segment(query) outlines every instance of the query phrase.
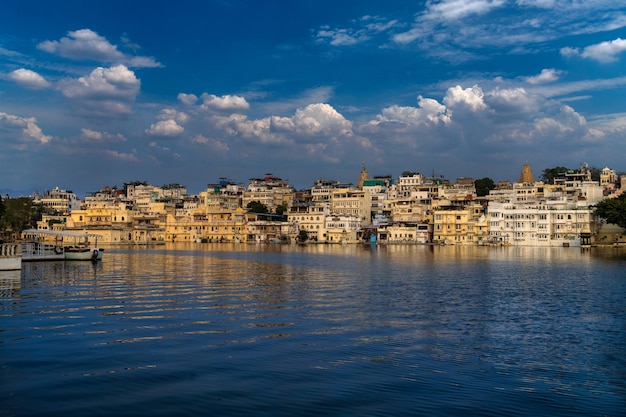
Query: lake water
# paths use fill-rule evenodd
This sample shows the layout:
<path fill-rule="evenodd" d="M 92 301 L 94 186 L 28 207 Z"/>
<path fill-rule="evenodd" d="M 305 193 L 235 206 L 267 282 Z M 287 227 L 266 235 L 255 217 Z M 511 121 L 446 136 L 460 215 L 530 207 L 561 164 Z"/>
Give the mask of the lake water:
<path fill-rule="evenodd" d="M 110 248 L 101 263 L 77 262 L 24 263 L 20 277 L 0 279 L 0 416 L 321 416 L 626 416 L 626 250 L 612 249 L 391 246 L 338 246 L 170 244 L 152 248 Z"/>

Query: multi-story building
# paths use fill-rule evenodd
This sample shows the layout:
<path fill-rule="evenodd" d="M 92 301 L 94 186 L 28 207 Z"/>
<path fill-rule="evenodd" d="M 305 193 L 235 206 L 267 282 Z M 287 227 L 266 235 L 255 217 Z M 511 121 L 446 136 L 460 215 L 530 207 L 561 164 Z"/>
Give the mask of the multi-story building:
<path fill-rule="evenodd" d="M 580 246 L 582 232 L 593 234 L 597 232 L 597 225 L 591 208 L 577 207 L 576 203 L 563 199 L 561 200 L 542 200 L 520 204 L 511 202 L 490 202 L 488 213 L 490 236 L 493 242 L 518 246 Z"/>
<path fill-rule="evenodd" d="M 484 209 L 482 205 L 474 203 L 469 205 L 440 207 L 433 211 L 433 242 L 449 244 L 486 244 L 489 238 L 489 224 L 484 213 Z"/>
<path fill-rule="evenodd" d="M 337 189 L 332 189 L 330 196 L 330 215 L 349 216 L 353 216 L 359 219 L 362 225 L 366 225 L 371 224 L 371 196 L 368 192 L 352 188 L 341 188 Z"/>
<path fill-rule="evenodd" d="M 360 232 L 363 226 L 361 218 L 357 215 L 353 214 L 331 214 L 325 217 L 325 223 L 324 232 L 322 235 L 321 241 L 331 243 L 356 243 L 360 241 Z"/>
<path fill-rule="evenodd" d="M 275 212 L 279 206 L 288 207 L 293 197 L 295 191 L 288 182 L 271 174 L 267 174 L 262 178 L 252 178 L 247 188 L 242 197 L 242 207 L 247 207 L 249 203 L 256 201 L 266 206 L 270 212 Z"/>
<path fill-rule="evenodd" d="M 53 190 L 46 191 L 39 201 L 34 201 L 42 204 L 48 211 L 60 214 L 67 215 L 73 210 L 80 208 L 80 201 L 77 197 L 76 194 L 69 190 L 63 190 L 56 186 Z"/>
<path fill-rule="evenodd" d="M 325 224 L 325 219 L 329 214 L 329 208 L 323 201 L 309 201 L 298 204 L 292 204 L 287 214 L 288 222 L 298 224 L 298 230 L 302 230 L 307 231 L 308 239 L 314 241 L 324 241 L 323 236 Z"/>

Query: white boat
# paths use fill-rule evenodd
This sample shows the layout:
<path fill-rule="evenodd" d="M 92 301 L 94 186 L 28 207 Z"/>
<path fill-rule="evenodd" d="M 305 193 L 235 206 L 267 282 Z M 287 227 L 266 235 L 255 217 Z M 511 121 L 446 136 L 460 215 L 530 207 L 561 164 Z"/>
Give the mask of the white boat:
<path fill-rule="evenodd" d="M 22 260 L 21 245 L 18 243 L 0 243 L 0 271 L 6 271 L 21 270 L 21 265 Z"/>
<path fill-rule="evenodd" d="M 30 229 L 22 232 L 24 240 L 22 243 L 22 261 L 68 260 L 84 260 L 97 261 L 103 259 L 104 249 L 98 247 L 97 242 L 100 235 L 86 233 L 63 231 L 51 231 Z"/>

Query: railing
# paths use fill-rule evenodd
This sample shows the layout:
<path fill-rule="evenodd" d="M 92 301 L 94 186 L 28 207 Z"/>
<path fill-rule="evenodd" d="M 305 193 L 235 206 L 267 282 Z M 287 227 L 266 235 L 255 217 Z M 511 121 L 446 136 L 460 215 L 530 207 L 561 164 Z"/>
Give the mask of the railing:
<path fill-rule="evenodd" d="M 17 257 L 21 256 L 21 244 L 13 243 L 2 243 L 4 244 L 0 244 L 0 257 L 8 258 Z"/>

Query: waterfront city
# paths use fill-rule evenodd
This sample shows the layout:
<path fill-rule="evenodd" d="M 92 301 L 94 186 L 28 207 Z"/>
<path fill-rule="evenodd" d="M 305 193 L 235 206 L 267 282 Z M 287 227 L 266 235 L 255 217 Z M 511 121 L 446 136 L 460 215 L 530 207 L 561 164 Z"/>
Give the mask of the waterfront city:
<path fill-rule="evenodd" d="M 594 215 L 593 205 L 604 199 L 619 197 L 626 188 L 626 177 L 607 167 L 597 172 L 597 178 L 592 179 L 591 169 L 582 163 L 579 169 L 556 173 L 551 182 L 537 181 L 528 162 L 522 166 L 518 182 L 504 181 L 484 187 L 484 179 L 460 178 L 454 181 L 407 171 L 395 179 L 390 176 L 370 176 L 364 163 L 355 184 L 323 179 L 316 180 L 309 189 L 297 190 L 278 176 L 270 174 L 251 179 L 246 186 L 222 177 L 197 195 L 189 195 L 184 185 L 170 184 L 159 187 L 143 182 L 125 183 L 123 188 L 106 186 L 81 200 L 72 192 L 57 187 L 33 198 L 45 208 L 41 220 L 37 222 L 37 230 L 84 232 L 100 236 L 99 243 L 140 245 L 185 242 L 210 243 L 216 242 L 257 243 L 337 243 L 492 245 L 558 247 L 624 244 L 626 240 L 622 229 Z"/>

